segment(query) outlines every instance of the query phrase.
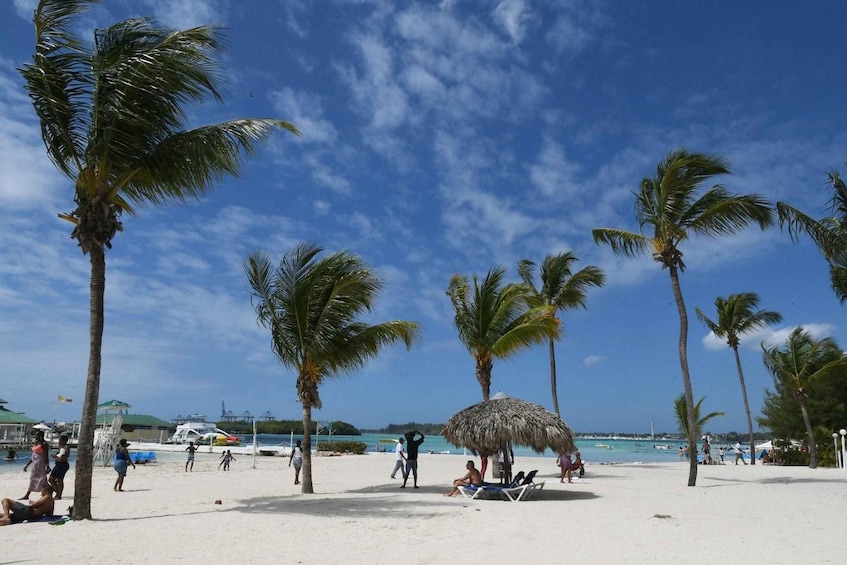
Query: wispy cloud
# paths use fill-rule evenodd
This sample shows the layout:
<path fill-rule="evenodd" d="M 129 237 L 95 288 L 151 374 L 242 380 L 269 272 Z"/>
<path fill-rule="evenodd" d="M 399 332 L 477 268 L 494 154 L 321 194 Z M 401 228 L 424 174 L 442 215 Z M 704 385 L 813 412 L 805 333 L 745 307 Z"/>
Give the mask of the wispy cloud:
<path fill-rule="evenodd" d="M 493 12 L 493 16 L 496 23 L 507 33 L 514 44 L 519 44 L 523 39 L 528 30 L 533 24 L 537 23 L 537 18 L 532 12 L 529 5 L 522 0 L 502 0 L 496 7 Z"/>
<path fill-rule="evenodd" d="M 182 0 L 178 2 L 153 0 L 144 0 L 147 14 L 152 14 L 161 25 L 176 29 L 185 29 L 205 25 L 224 25 L 228 22 L 229 6 L 229 0 L 219 0 L 215 2 L 209 2 L 205 0 Z"/>
<path fill-rule="evenodd" d="M 585 367 L 591 367 L 596 365 L 602 361 L 605 357 L 594 355 L 590 355 L 583 359 L 582 365 Z"/>
<path fill-rule="evenodd" d="M 815 338 L 820 339 L 831 336 L 835 330 L 835 326 L 827 323 L 806 323 L 803 324 L 779 328 L 769 327 L 753 332 L 739 336 L 741 348 L 756 351 L 761 351 L 760 345 L 763 344 L 767 347 L 784 344 L 789 336 L 797 327 L 801 327 Z M 725 339 L 717 338 L 711 331 L 702 340 L 703 345 L 706 349 L 715 351 L 729 349 Z"/>

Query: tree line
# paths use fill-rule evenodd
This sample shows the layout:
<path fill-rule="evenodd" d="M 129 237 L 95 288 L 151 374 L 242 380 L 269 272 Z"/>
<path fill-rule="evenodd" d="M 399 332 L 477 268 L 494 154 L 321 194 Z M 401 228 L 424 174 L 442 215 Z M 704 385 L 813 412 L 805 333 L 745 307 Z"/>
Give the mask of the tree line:
<path fill-rule="evenodd" d="M 256 429 L 258 434 L 279 434 L 283 435 L 292 433 L 296 435 L 303 435 L 303 420 L 273 420 L 271 421 L 256 421 Z M 341 421 L 332 421 L 329 427 L 326 422 L 316 423 L 311 427 L 315 428 L 318 424 L 321 435 L 327 435 L 331 429 L 333 435 L 361 435 L 361 431 L 351 424 Z M 241 434 L 251 434 L 253 430 L 253 421 L 221 421 L 215 425 L 229 432 Z"/>

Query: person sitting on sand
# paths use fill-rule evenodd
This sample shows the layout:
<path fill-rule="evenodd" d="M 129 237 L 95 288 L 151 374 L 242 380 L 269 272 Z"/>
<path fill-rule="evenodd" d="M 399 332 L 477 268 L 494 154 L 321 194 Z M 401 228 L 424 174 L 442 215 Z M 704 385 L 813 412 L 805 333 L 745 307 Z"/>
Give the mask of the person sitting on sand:
<path fill-rule="evenodd" d="M 25 521 L 32 521 L 48 515 L 52 515 L 54 510 L 53 488 L 48 485 L 41 490 L 41 496 L 35 501 L 28 504 L 7 498 L 2 499 L 2 506 L 3 514 L 0 518 L 0 526 L 4 526 Z"/>
<path fill-rule="evenodd" d="M 453 489 L 444 495 L 451 497 L 459 493 L 459 487 L 471 485 L 476 486 L 482 485 L 482 478 L 480 472 L 476 469 L 473 461 L 469 460 L 466 465 L 467 473 L 462 477 L 453 482 Z"/>

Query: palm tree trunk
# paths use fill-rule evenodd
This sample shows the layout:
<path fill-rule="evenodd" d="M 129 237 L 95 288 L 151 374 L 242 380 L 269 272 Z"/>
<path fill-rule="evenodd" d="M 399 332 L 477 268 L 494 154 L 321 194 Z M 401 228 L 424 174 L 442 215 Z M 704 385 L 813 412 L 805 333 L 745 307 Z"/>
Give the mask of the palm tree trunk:
<path fill-rule="evenodd" d="M 560 412 L 557 394 L 557 383 L 556 366 L 554 345 L 554 341 L 550 338 L 549 343 L 550 371 L 553 405 L 555 413 L 560 416 Z"/>
<path fill-rule="evenodd" d="M 301 481 L 301 492 L 304 494 L 314 494 L 313 487 L 311 463 L 311 457 L 312 453 L 311 448 L 311 404 L 303 402 L 303 439 L 302 443 L 303 457 L 303 463 Z"/>
<path fill-rule="evenodd" d="M 696 486 L 697 470 L 697 454 L 696 437 L 697 425 L 694 406 L 693 395 L 687 358 L 687 348 L 688 318 L 680 286 L 677 267 L 671 263 L 669 270 L 674 295 L 678 310 L 680 322 L 679 343 L 679 356 L 686 402 L 688 425 L 688 443 L 690 464 L 688 486 Z"/>
<path fill-rule="evenodd" d="M 477 360 L 476 365 L 476 376 L 481 386 L 483 399 L 484 401 L 490 399 L 490 391 L 491 375 L 493 364 L 490 358 L 485 360 Z"/>
<path fill-rule="evenodd" d="M 816 469 L 817 465 L 817 458 L 816 447 L 813 432 L 806 407 L 805 397 L 799 400 L 803 418 L 807 433 L 809 445 L 810 462 L 809 467 L 811 469 Z"/>
<path fill-rule="evenodd" d="M 104 327 L 105 259 L 103 246 L 95 245 L 90 248 L 90 337 L 89 360 L 86 388 L 83 405 L 75 468 L 73 520 L 91 519 L 91 499 L 94 457 L 94 433 L 96 426 L 96 415 L 99 402 L 99 392 L 101 368 L 102 340 Z"/>
<path fill-rule="evenodd" d="M 737 368 L 747 420 L 749 436 L 749 441 L 751 452 L 751 465 L 755 465 L 755 455 L 754 450 L 755 442 L 752 419 L 748 399 L 740 358 L 737 346 L 733 346 Z"/>

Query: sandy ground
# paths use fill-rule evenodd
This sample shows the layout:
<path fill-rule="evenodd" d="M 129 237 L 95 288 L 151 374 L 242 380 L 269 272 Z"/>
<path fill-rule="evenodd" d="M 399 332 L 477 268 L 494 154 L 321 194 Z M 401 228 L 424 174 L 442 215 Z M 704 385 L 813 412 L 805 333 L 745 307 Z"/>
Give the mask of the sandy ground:
<path fill-rule="evenodd" d="M 184 473 L 183 462 L 166 462 L 130 468 L 123 493 L 112 492 L 115 473 L 109 468 L 96 468 L 92 506 L 96 520 L 54 526 L 43 523 L 23 524 L 0 528 L 1 563 L 169 563 L 238 564 L 242 563 L 381 564 L 576 563 L 697 564 L 735 562 L 783 564 L 847 563 L 847 541 L 842 531 L 847 503 L 847 473 L 832 469 L 732 465 L 700 467 L 698 487 L 687 488 L 687 463 L 589 466 L 582 482 L 561 485 L 552 459 L 518 458 L 515 470 L 540 469 L 537 479 L 547 482 L 533 500 L 518 503 L 443 497 L 451 481 L 464 473 L 464 457 L 423 454 L 420 459 L 420 489 L 400 489 L 401 480 L 390 480 L 393 454 L 315 458 L 315 495 L 301 495 L 284 457 L 258 457 L 254 470 L 251 457 L 239 457 L 229 472 L 217 471 L 217 459 L 199 457 L 192 473 Z M 26 490 L 27 474 L 0 475 L 0 493 L 14 498 Z M 57 512 L 71 502 L 57 502 Z"/>

